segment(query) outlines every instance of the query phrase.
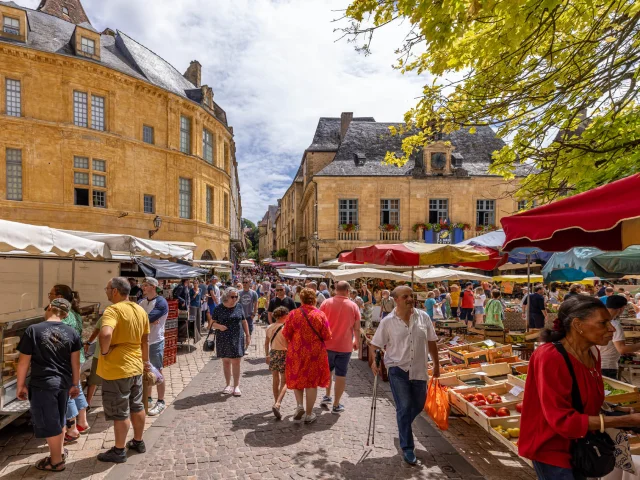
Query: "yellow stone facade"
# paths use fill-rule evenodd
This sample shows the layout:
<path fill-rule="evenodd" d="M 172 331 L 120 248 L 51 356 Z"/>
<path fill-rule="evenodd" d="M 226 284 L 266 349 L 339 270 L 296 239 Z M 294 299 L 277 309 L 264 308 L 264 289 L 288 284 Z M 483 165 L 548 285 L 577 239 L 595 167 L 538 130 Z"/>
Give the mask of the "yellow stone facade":
<path fill-rule="evenodd" d="M 202 105 L 141 80 L 83 58 L 37 51 L 18 43 L 0 42 L 0 218 L 66 229 L 130 234 L 148 239 L 156 215 L 162 218 L 162 226 L 152 239 L 197 243 L 193 258 L 199 258 L 206 252 L 217 260 L 229 256 L 229 214 L 223 211 L 224 205 L 229 206 L 230 169 L 237 166 L 229 152 L 234 152 L 232 130 L 223 124 Z M 106 208 L 74 205 L 74 160 L 75 156 L 103 160 L 106 164 Z M 75 126 L 73 104 L 74 90 L 105 97 L 105 131 Z M 22 201 L 7 200 L 6 149 L 20 149 L 22 157 Z M 7 115 L 6 79 L 19 80 L 21 85 L 21 115 L 17 117 Z M 179 218 L 179 181 L 181 177 L 191 181 L 191 218 Z M 183 115 L 191 120 L 191 154 L 180 153 L 180 119 Z M 212 132 L 214 137 L 214 159 L 212 165 L 203 160 L 203 127 Z M 143 125 L 154 126 L 154 145 L 143 142 Z M 144 195 L 154 195 L 155 213 L 143 213 Z M 211 199 L 211 212 L 207 215 L 207 196 Z"/>

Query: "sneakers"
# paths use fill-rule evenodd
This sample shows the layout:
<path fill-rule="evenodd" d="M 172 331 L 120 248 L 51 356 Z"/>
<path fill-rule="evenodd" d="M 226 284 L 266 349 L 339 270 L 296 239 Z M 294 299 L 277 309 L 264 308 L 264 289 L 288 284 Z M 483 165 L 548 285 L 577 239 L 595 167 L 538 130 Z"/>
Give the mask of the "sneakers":
<path fill-rule="evenodd" d="M 126 443 L 126 447 L 129 449 L 137 451 L 139 453 L 145 453 L 146 451 L 146 447 L 144 441 L 140 441 L 138 442 L 133 439 Z"/>
<path fill-rule="evenodd" d="M 243 394 L 242 393 L 239 387 L 235 387 L 233 390 L 233 396 L 235 397 L 239 397 Z"/>
<path fill-rule="evenodd" d="M 148 415 L 151 416 L 156 416 L 166 409 L 166 405 L 164 401 L 158 401 L 155 406 L 151 409 L 149 410 Z"/>
<path fill-rule="evenodd" d="M 332 413 L 337 414 L 342 413 L 345 411 L 345 407 L 341 404 L 339 404 L 336 406 L 334 405 L 332 409 Z"/>
<path fill-rule="evenodd" d="M 111 449 L 105 452 L 98 454 L 97 459 L 102 462 L 118 463 L 125 463 L 127 460 L 127 456 L 125 451 L 123 448 L 119 453 L 116 448 L 117 447 L 112 447 Z"/>
<path fill-rule="evenodd" d="M 411 450 L 407 450 L 403 452 L 403 458 L 406 463 L 413 466 L 417 464 L 417 459 L 413 451 Z"/>
<path fill-rule="evenodd" d="M 317 419 L 317 415 L 314 413 L 309 414 L 311 415 L 306 415 L 304 421 L 305 424 L 310 424 L 316 421 Z"/>
<path fill-rule="evenodd" d="M 152 397 L 149 396 L 148 399 L 148 405 L 153 405 L 153 401 Z"/>
<path fill-rule="evenodd" d="M 234 392 L 234 388 L 231 386 L 226 386 L 222 393 L 226 395 L 229 395 L 233 393 Z"/>
<path fill-rule="evenodd" d="M 324 406 L 328 408 L 333 402 L 332 397 L 324 395 L 320 403 L 321 406 Z"/>
<path fill-rule="evenodd" d="M 293 420 L 297 422 L 301 421 L 303 417 L 305 414 L 305 409 L 300 405 L 296 408 L 295 413 L 293 419 Z"/>

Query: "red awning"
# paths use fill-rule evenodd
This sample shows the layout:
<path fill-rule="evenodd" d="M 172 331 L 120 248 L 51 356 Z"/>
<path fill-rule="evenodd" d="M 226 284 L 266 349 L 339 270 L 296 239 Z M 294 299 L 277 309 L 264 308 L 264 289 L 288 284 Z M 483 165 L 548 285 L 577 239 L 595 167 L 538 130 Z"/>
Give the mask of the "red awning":
<path fill-rule="evenodd" d="M 523 247 L 535 247 L 548 252 L 565 251 L 574 247 L 594 247 L 607 251 L 620 251 L 631 245 L 640 244 L 640 173 L 592 190 L 515 215 L 503 218 L 501 222 L 506 235 L 503 251 L 509 251 Z"/>
<path fill-rule="evenodd" d="M 485 251 L 477 249 L 471 246 L 446 245 L 442 244 L 430 244 L 414 242 L 408 242 L 401 244 L 380 244 L 356 248 L 350 252 L 344 253 L 339 256 L 339 262 L 354 263 L 360 262 L 383 265 L 418 266 L 422 265 L 453 264 L 460 262 L 481 262 L 490 260 L 490 255 Z"/>
<path fill-rule="evenodd" d="M 501 254 L 498 250 L 490 248 L 473 245 L 473 248 L 489 255 L 489 260 L 474 262 L 457 263 L 456 265 L 482 270 L 489 271 L 499 267 L 506 263 L 508 259 L 508 253 Z"/>

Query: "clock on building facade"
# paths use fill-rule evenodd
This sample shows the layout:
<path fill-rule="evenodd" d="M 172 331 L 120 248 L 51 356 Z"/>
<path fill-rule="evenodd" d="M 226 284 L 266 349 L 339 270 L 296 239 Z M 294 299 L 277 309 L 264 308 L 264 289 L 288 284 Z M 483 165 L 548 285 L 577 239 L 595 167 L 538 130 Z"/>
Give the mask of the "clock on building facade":
<path fill-rule="evenodd" d="M 435 170 L 443 170 L 446 166 L 446 154 L 441 152 L 436 152 L 431 154 L 431 168 Z"/>

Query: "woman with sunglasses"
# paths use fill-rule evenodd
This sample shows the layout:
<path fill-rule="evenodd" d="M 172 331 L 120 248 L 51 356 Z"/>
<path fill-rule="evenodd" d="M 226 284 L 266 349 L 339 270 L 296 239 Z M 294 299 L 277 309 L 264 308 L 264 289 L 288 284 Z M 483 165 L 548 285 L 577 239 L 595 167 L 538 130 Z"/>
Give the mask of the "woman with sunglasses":
<path fill-rule="evenodd" d="M 218 358 L 222 358 L 223 369 L 226 385 L 223 394 L 232 394 L 237 397 L 241 396 L 241 391 L 239 387 L 241 360 L 250 343 L 250 337 L 248 325 L 242 306 L 238 301 L 239 294 L 237 289 L 231 287 L 226 289 L 222 295 L 222 303 L 215 308 L 211 316 L 210 327 L 217 330 L 216 339 L 216 349 Z M 233 386 L 231 386 L 231 378 L 233 374 Z"/>

